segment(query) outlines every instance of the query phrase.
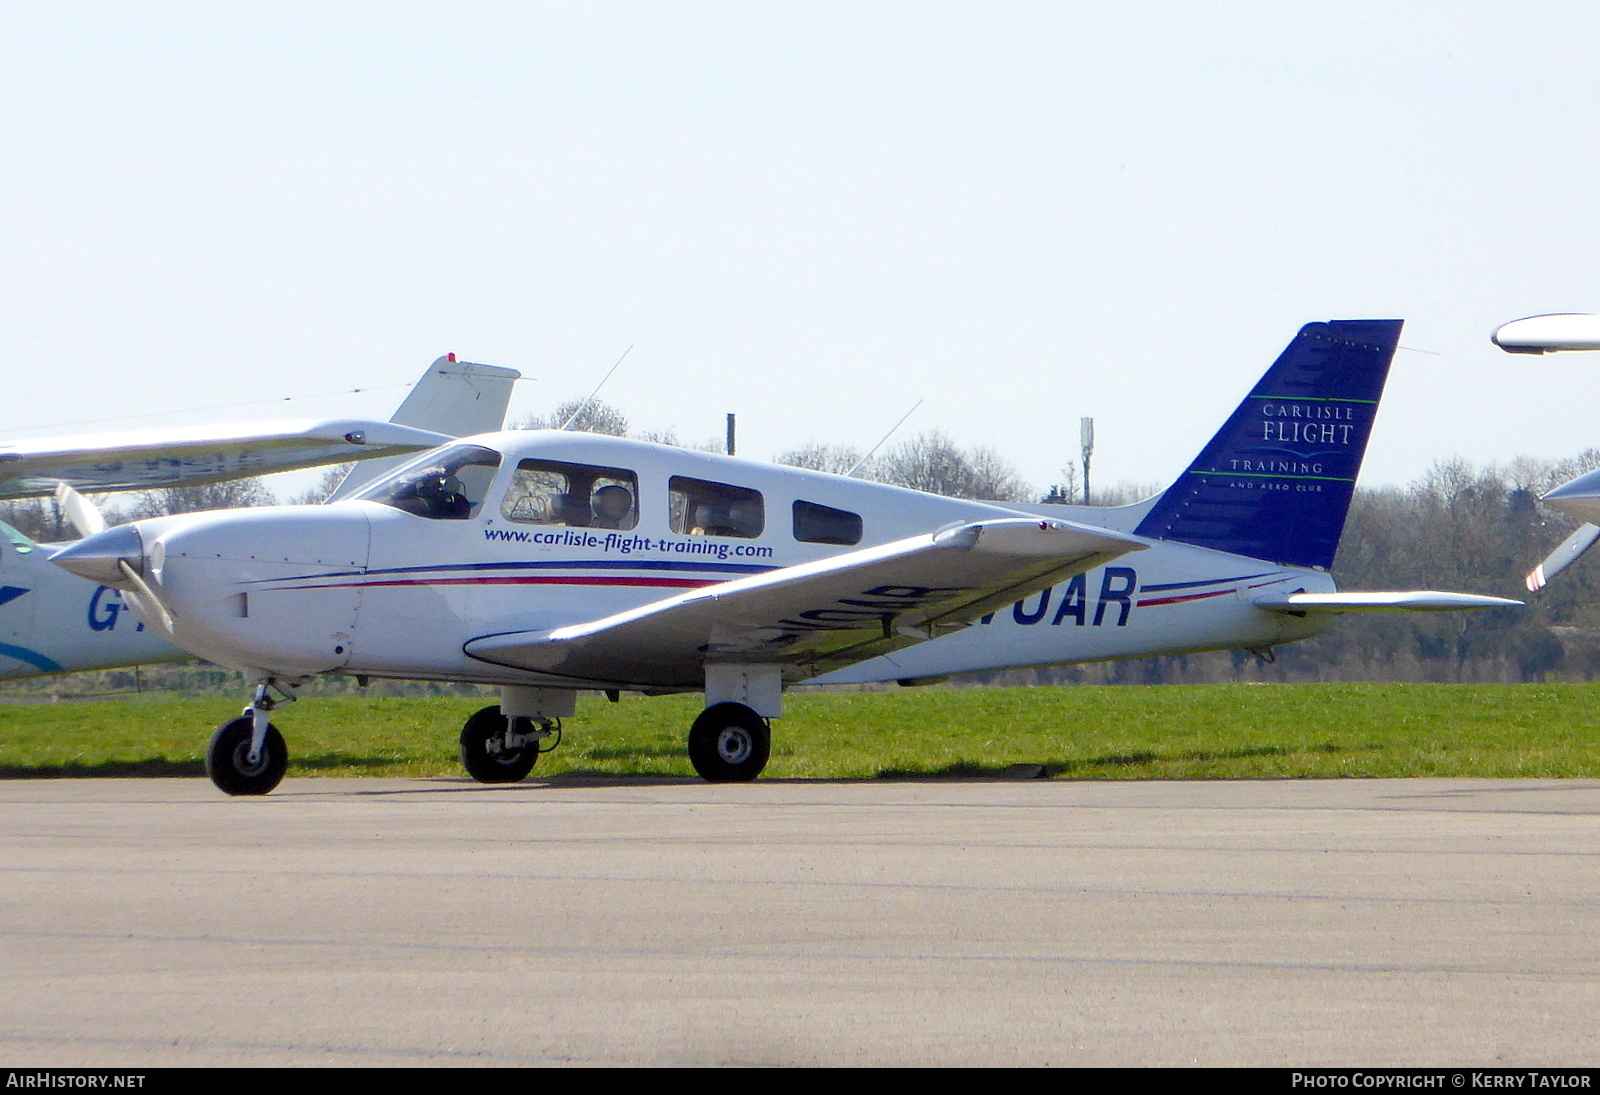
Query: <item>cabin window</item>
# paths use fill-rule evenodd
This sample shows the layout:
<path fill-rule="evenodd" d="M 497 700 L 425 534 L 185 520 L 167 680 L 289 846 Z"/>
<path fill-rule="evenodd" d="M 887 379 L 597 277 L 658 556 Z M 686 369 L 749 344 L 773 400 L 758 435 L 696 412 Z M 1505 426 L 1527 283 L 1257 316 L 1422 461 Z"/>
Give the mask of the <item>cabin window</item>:
<path fill-rule="evenodd" d="M 638 524 L 637 481 L 634 473 L 624 469 L 533 459 L 519 461 L 500 511 L 509 520 L 522 523 L 630 530 Z"/>
<path fill-rule="evenodd" d="M 764 504 L 760 492 L 747 488 L 684 477 L 672 477 L 669 483 L 670 528 L 678 534 L 744 538 L 758 538 L 764 530 Z"/>
<path fill-rule="evenodd" d="M 501 461 L 500 453 L 482 446 L 460 445 L 428 453 L 352 496 L 384 504 L 424 518 L 440 520 L 467 520 L 477 514 Z"/>
<path fill-rule="evenodd" d="M 863 536 L 863 519 L 857 514 L 797 499 L 793 506 L 793 526 L 795 539 L 799 542 L 849 546 L 860 543 Z"/>

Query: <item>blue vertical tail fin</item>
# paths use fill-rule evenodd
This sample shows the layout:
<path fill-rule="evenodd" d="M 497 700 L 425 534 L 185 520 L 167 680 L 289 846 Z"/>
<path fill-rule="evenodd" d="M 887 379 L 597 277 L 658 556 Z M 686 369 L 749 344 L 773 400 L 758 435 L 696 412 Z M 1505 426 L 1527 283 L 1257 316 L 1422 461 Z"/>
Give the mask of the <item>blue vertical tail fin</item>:
<path fill-rule="evenodd" d="M 1332 564 L 1402 324 L 1400 320 L 1344 320 L 1306 324 L 1180 479 L 1159 498 L 1135 531 L 1139 535 L 1225 551 L 1287 565 L 1328 569 Z"/>

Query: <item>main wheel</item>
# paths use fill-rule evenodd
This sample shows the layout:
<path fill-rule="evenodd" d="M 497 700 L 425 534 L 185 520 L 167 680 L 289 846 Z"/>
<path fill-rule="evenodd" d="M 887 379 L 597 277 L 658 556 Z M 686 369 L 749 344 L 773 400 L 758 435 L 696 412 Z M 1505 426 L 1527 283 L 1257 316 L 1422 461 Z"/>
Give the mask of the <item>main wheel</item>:
<path fill-rule="evenodd" d="M 269 724 L 260 755 L 254 765 L 248 761 L 253 731 L 253 718 L 247 715 L 231 720 L 218 727 L 208 744 L 205 761 L 206 774 L 218 788 L 229 795 L 266 795 L 279 784 L 286 770 L 288 757 L 285 741 L 275 726 Z"/>
<path fill-rule="evenodd" d="M 764 769 L 770 755 L 770 729 L 765 719 L 745 705 L 733 702 L 722 702 L 705 709 L 691 727 L 688 745 L 690 759 L 697 773 L 710 782 L 740 782 L 754 780 Z"/>
<path fill-rule="evenodd" d="M 507 721 L 497 704 L 480 710 L 467 720 L 460 735 L 460 756 L 467 773 L 482 783 L 514 783 L 526 778 L 536 763 L 539 753 L 537 741 L 515 748 L 507 747 L 505 740 Z M 526 734 L 532 730 L 531 720 L 519 718 L 514 720 L 515 732 Z"/>

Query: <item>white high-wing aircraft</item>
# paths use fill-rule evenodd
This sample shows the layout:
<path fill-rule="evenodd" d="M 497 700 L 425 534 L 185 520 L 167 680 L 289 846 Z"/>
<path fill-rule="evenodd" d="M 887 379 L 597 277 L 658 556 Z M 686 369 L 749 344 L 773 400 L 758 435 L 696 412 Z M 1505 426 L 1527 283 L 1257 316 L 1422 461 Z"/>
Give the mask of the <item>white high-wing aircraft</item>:
<path fill-rule="evenodd" d="M 55 492 L 81 533 L 97 532 L 104 527 L 98 513 L 80 496 L 60 484 L 96 492 L 198 484 L 363 459 L 335 493 L 348 492 L 412 455 L 462 436 L 501 428 L 517 371 L 455 360 L 448 354 L 430 365 L 390 421 L 344 420 L 303 421 L 162 430 L 31 441 L 0 447 L 0 499 Z M 194 656 L 139 623 L 125 608 L 119 591 L 77 577 L 47 564 L 55 547 L 40 545 L 0 522 L 0 679 L 184 660 Z"/>
<path fill-rule="evenodd" d="M 459 740 L 466 770 L 486 783 L 523 779 L 581 690 L 705 693 L 706 707 L 689 731 L 689 756 L 710 781 L 753 779 L 764 767 L 783 688 L 806 681 L 921 679 L 956 672 L 1230 648 L 1263 649 L 1318 633 L 1337 611 L 1482 608 L 1519 602 L 1443 592 L 1338 594 L 1328 573 L 1400 327 L 1398 320 L 1307 324 L 1177 484 L 1147 503 L 1111 510 L 973 503 L 832 475 L 606 437 L 546 431 L 484 434 L 429 452 L 334 505 L 203 513 L 120 525 L 58 553 L 53 561 L 76 574 L 117 588 L 146 625 L 206 659 L 245 671 L 259 684 L 244 714 L 218 728 L 206 752 L 210 777 L 229 794 L 266 794 L 283 776 L 288 752 L 268 713 L 302 681 L 323 672 L 499 685 L 502 701 L 469 718 Z"/>
<path fill-rule="evenodd" d="M 1540 499 L 1562 512 L 1586 522 L 1577 529 L 1525 577 L 1525 586 L 1532 592 L 1537 592 L 1591 548 L 1600 537 L 1600 474 L 1591 473 L 1559 486 Z M 1563 313 L 1528 317 L 1503 324 L 1490 336 L 1493 342 L 1509 353 L 1535 354 L 1600 350 L 1600 314 Z"/>

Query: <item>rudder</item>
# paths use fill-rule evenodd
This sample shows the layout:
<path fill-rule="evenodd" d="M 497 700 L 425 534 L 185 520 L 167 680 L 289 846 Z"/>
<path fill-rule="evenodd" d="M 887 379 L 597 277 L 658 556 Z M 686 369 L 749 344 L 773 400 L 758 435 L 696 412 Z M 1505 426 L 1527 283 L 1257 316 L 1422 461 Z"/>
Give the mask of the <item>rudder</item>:
<path fill-rule="evenodd" d="M 1326 569 L 1332 565 L 1402 324 L 1400 320 L 1346 320 L 1306 324 L 1175 485 L 1162 494 L 1135 531 L 1139 535 L 1219 550 L 1288 565 Z"/>

